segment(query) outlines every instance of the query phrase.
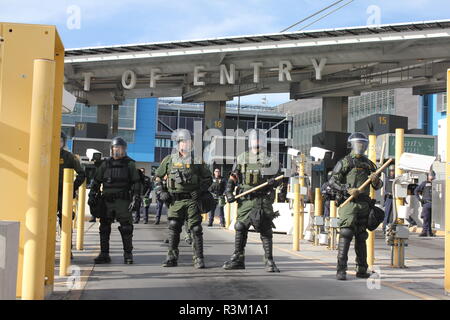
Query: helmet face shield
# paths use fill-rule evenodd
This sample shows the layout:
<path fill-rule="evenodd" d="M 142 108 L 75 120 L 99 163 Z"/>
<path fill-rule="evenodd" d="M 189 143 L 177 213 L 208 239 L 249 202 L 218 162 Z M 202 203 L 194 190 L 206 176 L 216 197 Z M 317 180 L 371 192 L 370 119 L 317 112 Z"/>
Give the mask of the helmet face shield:
<path fill-rule="evenodd" d="M 362 141 L 355 141 L 351 142 L 352 151 L 356 154 L 359 155 L 363 155 L 366 151 L 368 146 L 368 142 Z"/>
<path fill-rule="evenodd" d="M 263 149 L 267 149 L 267 134 L 261 130 L 258 130 L 254 129 L 256 130 L 251 130 L 248 136 L 248 140 L 249 150 L 253 150 L 258 152 L 262 150 Z"/>
<path fill-rule="evenodd" d="M 351 148 L 352 152 L 357 155 L 363 155 L 366 151 L 368 147 L 368 143 L 369 143 L 367 136 L 365 134 L 358 132 L 357 132 L 350 135 L 347 141 L 348 143 L 348 148 Z"/>
<path fill-rule="evenodd" d="M 125 147 L 121 145 L 113 145 L 111 148 L 111 156 L 116 159 L 118 159 L 122 158 L 126 156 L 126 147 Z"/>
<path fill-rule="evenodd" d="M 186 129 L 179 129 L 172 132 L 171 139 L 176 142 L 177 148 L 179 152 L 187 153 L 192 151 L 192 140 L 190 131 Z"/>

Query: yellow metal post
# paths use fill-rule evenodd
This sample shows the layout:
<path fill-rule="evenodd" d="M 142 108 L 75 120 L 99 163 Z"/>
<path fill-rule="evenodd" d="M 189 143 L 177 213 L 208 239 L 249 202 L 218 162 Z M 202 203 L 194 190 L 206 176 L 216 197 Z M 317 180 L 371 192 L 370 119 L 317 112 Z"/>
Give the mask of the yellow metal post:
<path fill-rule="evenodd" d="M 45 269 L 45 252 L 47 225 L 48 203 L 48 194 L 50 171 L 50 165 L 49 158 L 51 146 L 51 139 L 53 102 L 55 63 L 49 60 L 39 59 L 34 61 L 30 137 L 30 147 L 28 163 L 28 179 L 27 183 L 28 199 L 28 208 L 25 219 L 24 254 L 24 260 L 22 290 L 22 300 L 40 300 L 44 299 Z"/>
<path fill-rule="evenodd" d="M 299 223 L 300 235 L 300 239 L 303 240 L 304 238 L 303 232 L 304 230 L 304 198 L 302 194 L 300 197 Z M 304 188 L 305 186 L 305 177 L 304 179 L 305 173 L 305 156 L 302 152 L 299 168 L 299 180 L 300 188 Z"/>
<path fill-rule="evenodd" d="M 84 248 L 84 235 L 85 217 L 86 185 L 86 181 L 84 181 L 84 183 L 79 187 L 78 191 L 78 195 L 77 218 L 77 236 L 76 249 L 79 250 L 83 250 Z"/>
<path fill-rule="evenodd" d="M 366 240 L 367 248 L 367 262 L 370 269 L 374 268 L 373 267 L 375 258 L 374 259 L 375 231 L 369 231 L 368 239 Z M 369 141 L 368 154 L 369 160 L 370 160 L 374 163 L 376 163 L 376 135 L 369 135 Z M 370 187 L 370 197 L 375 200 L 375 189 L 372 187 Z"/>
<path fill-rule="evenodd" d="M 445 185 L 445 235 L 445 266 L 444 285 L 445 291 L 448 295 L 450 292 L 450 156 L 446 153 L 446 163 L 445 165 L 446 169 L 445 174 L 446 178 Z M 447 116 L 447 120 L 446 146 L 446 150 L 450 150 L 450 116 Z M 450 110 L 450 104 L 449 100 L 450 94 L 450 68 L 447 72 L 447 110 Z"/>
<path fill-rule="evenodd" d="M 401 128 L 397 128 L 395 134 L 395 173 L 396 177 L 402 175 L 403 171 L 399 167 L 400 158 L 404 151 L 404 129 Z M 394 240 L 393 253 L 393 267 L 400 267 L 400 252 L 402 243 L 398 239 Z M 399 207 L 403 205 L 404 203 L 402 198 L 396 198 L 395 203 L 397 212 L 399 212 Z M 397 219 L 397 224 L 403 224 L 403 219 Z"/>
<path fill-rule="evenodd" d="M 73 169 L 64 169 L 63 191 L 62 208 L 62 222 L 60 248 L 60 263 L 59 276 L 67 276 L 70 265 L 71 242 L 72 238 L 71 226 L 72 224 L 72 209 L 73 193 L 74 171 Z"/>
<path fill-rule="evenodd" d="M 320 188 L 315 188 L 314 214 L 315 217 L 319 217 L 322 216 L 323 205 L 322 198 L 320 190 Z M 314 245 L 319 245 L 320 226 L 318 225 L 314 225 Z"/>
<path fill-rule="evenodd" d="M 294 212 L 293 219 L 293 243 L 292 250 L 297 251 L 299 251 L 300 229 L 300 208 L 301 204 L 300 197 L 300 187 L 299 183 L 294 183 L 294 199 L 293 208 Z"/>
<path fill-rule="evenodd" d="M 228 202 L 225 206 L 225 218 L 226 228 L 228 229 L 231 223 L 231 204 L 229 203 Z"/>
<path fill-rule="evenodd" d="M 336 248 L 336 239 L 337 229 L 334 227 L 330 227 L 331 234 L 330 239 L 330 249 L 333 250 Z M 337 217 L 337 210 L 336 201 L 334 200 L 330 200 L 330 222 Z"/>

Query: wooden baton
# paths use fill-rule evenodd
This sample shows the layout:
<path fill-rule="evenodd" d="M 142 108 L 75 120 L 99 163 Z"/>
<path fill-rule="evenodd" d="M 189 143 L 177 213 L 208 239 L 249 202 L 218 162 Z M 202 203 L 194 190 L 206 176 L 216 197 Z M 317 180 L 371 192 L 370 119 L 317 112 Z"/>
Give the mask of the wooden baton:
<path fill-rule="evenodd" d="M 266 182 L 253 188 L 235 196 L 235 199 L 237 199 L 248 194 L 258 190 L 267 186 L 268 184 L 268 182 Z M 277 177 L 276 176 L 275 181 L 282 179 L 284 176 L 285 175 L 281 175 Z"/>
<path fill-rule="evenodd" d="M 379 174 L 394 160 L 391 158 L 390 158 L 374 173 Z M 360 192 L 364 190 L 370 183 L 371 179 L 369 177 L 358 189 Z M 339 208 L 341 208 L 348 204 L 348 203 L 354 199 L 353 195 L 352 197 L 351 195 L 344 203 L 343 202 Z"/>

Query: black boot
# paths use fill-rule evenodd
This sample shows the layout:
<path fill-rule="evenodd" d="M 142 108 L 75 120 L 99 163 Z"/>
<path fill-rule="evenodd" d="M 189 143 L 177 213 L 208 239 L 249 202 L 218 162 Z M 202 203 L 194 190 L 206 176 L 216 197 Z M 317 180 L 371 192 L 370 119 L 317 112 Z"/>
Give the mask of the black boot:
<path fill-rule="evenodd" d="M 132 252 L 133 248 L 132 244 L 133 230 L 133 225 L 129 224 L 124 224 L 118 227 L 118 228 L 121 234 L 122 238 L 124 254 L 124 263 L 127 264 L 132 264 L 133 262 L 133 257 Z"/>
<path fill-rule="evenodd" d="M 230 260 L 225 262 L 223 266 L 224 269 L 227 270 L 241 269 L 245 269 L 245 247 L 247 240 L 247 230 L 236 230 L 235 235 L 235 250 Z"/>
<path fill-rule="evenodd" d="M 193 236 L 193 243 L 192 245 L 194 253 L 193 258 L 194 263 L 194 267 L 197 269 L 201 269 L 205 268 L 203 250 L 203 238 L 202 227 L 201 225 L 197 225 L 192 228 L 191 233 Z"/>
<path fill-rule="evenodd" d="M 336 276 L 337 280 L 346 280 L 346 274 L 348 257 L 348 253 L 353 236 L 353 232 L 348 228 L 342 228 L 340 232 L 339 243 L 338 242 L 337 272 Z"/>
<path fill-rule="evenodd" d="M 368 235 L 366 231 L 363 232 L 363 233 L 356 235 L 355 239 L 356 267 L 356 277 L 366 279 L 370 277 L 370 273 L 367 272 L 368 267 L 367 260 L 367 251 L 366 242 Z"/>
<path fill-rule="evenodd" d="M 265 254 L 264 258 L 265 262 L 265 268 L 267 272 L 280 272 L 275 263 L 273 260 L 273 245 L 272 230 L 270 229 L 271 230 L 261 234 L 260 236 L 263 246 Z"/>
<path fill-rule="evenodd" d="M 145 208 L 144 219 L 144 224 L 148 224 L 148 208 Z"/>
<path fill-rule="evenodd" d="M 169 248 L 166 260 L 163 263 L 163 267 L 173 267 L 177 266 L 177 262 L 179 253 L 178 247 L 180 239 L 180 235 L 181 229 L 177 221 L 171 220 L 169 222 L 168 238 L 169 242 Z"/>
<path fill-rule="evenodd" d="M 95 264 L 99 264 L 110 263 L 111 259 L 109 255 L 109 243 L 111 228 L 111 224 L 103 222 L 104 221 L 100 220 L 99 235 L 100 233 L 100 243 L 101 251 L 99 255 L 94 259 Z"/>

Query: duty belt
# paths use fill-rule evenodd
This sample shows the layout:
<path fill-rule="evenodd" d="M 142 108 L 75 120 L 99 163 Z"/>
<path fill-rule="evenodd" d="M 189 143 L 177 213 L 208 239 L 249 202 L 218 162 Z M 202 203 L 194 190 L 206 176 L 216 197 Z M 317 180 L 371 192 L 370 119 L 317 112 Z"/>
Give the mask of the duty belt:
<path fill-rule="evenodd" d="M 129 192 L 125 191 L 121 191 L 123 192 L 111 193 L 104 193 L 103 196 L 106 202 L 113 202 L 118 199 L 127 200 L 131 200 L 131 198 Z"/>
<path fill-rule="evenodd" d="M 171 195 L 175 201 L 177 201 L 187 199 L 191 199 L 192 197 L 190 193 L 172 193 Z"/>

